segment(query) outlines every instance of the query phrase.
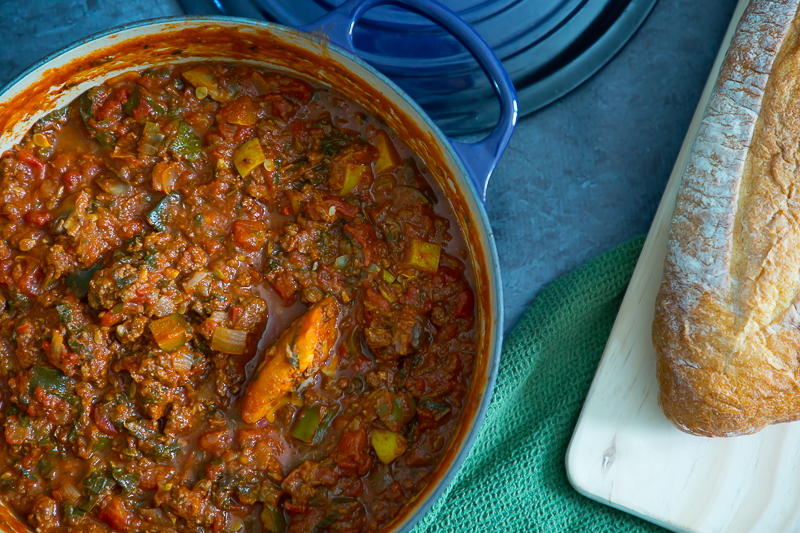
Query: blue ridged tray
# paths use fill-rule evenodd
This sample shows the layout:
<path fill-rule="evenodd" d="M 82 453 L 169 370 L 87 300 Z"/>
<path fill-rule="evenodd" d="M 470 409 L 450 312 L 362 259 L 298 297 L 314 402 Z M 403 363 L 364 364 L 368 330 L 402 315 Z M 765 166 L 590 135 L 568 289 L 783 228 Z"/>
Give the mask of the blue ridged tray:
<path fill-rule="evenodd" d="M 628 40 L 648 15 L 657 0 L 440 0 L 474 26 L 495 51 L 509 73 L 518 91 L 522 116 L 553 102 L 575 88 L 601 68 Z M 362 58 L 390 77 L 416 100 L 449 135 L 466 134 L 493 127 L 497 119 L 498 105 L 488 81 L 471 57 L 456 40 L 425 19 L 398 8 L 384 5 L 367 13 L 354 32 L 354 41 Z M 221 14 L 263 19 L 291 26 L 303 25 L 320 18 L 344 0 L 180 0 L 188 14 Z"/>

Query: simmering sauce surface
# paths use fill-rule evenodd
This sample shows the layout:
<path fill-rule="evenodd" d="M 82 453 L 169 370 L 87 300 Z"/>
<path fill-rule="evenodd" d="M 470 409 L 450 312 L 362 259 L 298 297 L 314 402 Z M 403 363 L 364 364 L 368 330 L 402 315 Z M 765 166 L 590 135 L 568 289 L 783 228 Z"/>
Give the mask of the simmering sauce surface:
<path fill-rule="evenodd" d="M 386 525 L 427 482 L 456 431 L 476 358 L 474 297 L 465 244 L 442 193 L 432 186 L 423 164 L 379 120 L 333 92 L 279 73 L 219 64 L 169 66 L 122 76 L 90 90 L 66 107 L 47 116 L 0 159 L 0 498 L 36 531 L 313 532 L 375 531 Z"/>

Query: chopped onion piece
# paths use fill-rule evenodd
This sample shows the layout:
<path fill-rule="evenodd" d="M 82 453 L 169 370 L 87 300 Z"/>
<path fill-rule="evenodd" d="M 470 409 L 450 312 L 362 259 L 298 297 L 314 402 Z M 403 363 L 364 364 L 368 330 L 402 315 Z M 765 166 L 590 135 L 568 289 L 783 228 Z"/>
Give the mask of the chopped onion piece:
<path fill-rule="evenodd" d="M 64 347 L 64 338 L 59 330 L 54 330 L 52 335 L 51 346 L 51 354 L 54 360 L 58 361 L 61 357 Z"/>
<path fill-rule="evenodd" d="M 113 177 L 107 177 L 109 178 L 102 179 L 97 182 L 98 186 L 104 191 L 118 197 L 127 196 L 131 189 L 130 184 Z"/>
<path fill-rule="evenodd" d="M 380 174 L 384 172 L 392 171 L 400 164 L 401 160 L 400 156 L 392 141 L 387 133 L 380 130 L 376 132 L 373 142 L 374 146 L 378 149 L 379 155 L 375 165 L 375 170 L 376 174 Z"/>
<path fill-rule="evenodd" d="M 284 406 L 289 403 L 289 397 L 285 396 L 277 401 L 270 409 L 265 416 L 267 422 L 271 423 L 275 423 L 275 416 L 278 411 Z"/>
<path fill-rule="evenodd" d="M 187 335 L 189 326 L 185 319 L 180 314 L 175 314 L 150 322 L 149 328 L 156 342 L 160 348 L 168 352 L 174 351 L 184 345 L 188 339 Z"/>
<path fill-rule="evenodd" d="M 202 270 L 194 273 L 194 275 L 184 284 L 185 290 L 191 291 L 201 282 L 207 277 L 212 274 L 206 270 Z"/>
<path fill-rule="evenodd" d="M 165 137 L 160 131 L 158 124 L 153 122 L 147 122 L 145 124 L 142 137 L 139 143 L 138 148 L 139 153 L 150 155 L 156 155 L 165 138 Z"/>
<path fill-rule="evenodd" d="M 173 352 L 172 356 L 172 363 L 174 370 L 181 374 L 185 374 L 190 371 L 194 363 L 194 356 L 191 350 L 186 349 Z"/>
<path fill-rule="evenodd" d="M 359 184 L 366 174 L 368 174 L 370 170 L 368 166 L 352 163 L 347 163 L 344 168 L 344 172 L 343 179 L 338 191 L 339 196 L 345 196 L 355 187 Z"/>
<path fill-rule="evenodd" d="M 337 258 L 334 263 L 334 267 L 338 270 L 344 270 L 348 263 L 351 257 L 347 255 L 343 255 L 338 257 Z"/>
<path fill-rule="evenodd" d="M 329 378 L 333 378 L 336 374 L 338 363 L 338 352 L 334 352 L 330 357 L 326 365 L 321 368 L 320 370 L 323 374 Z"/>
<path fill-rule="evenodd" d="M 218 323 L 222 323 L 226 319 L 227 315 L 228 314 L 223 311 L 215 311 L 211 313 L 210 318 L 213 321 Z"/>
<path fill-rule="evenodd" d="M 72 484 L 67 482 L 62 485 L 60 489 L 60 493 L 66 498 L 66 500 L 73 503 L 78 501 L 81 497 L 81 492 Z"/>
<path fill-rule="evenodd" d="M 214 330 L 212 339 L 211 348 L 221 352 L 237 355 L 241 355 L 245 350 L 247 338 L 247 332 L 243 331 L 219 327 Z"/>
<path fill-rule="evenodd" d="M 255 72 L 251 78 L 252 83 L 259 96 L 270 92 L 271 88 L 264 79 L 259 73 Z"/>
<path fill-rule="evenodd" d="M 441 248 L 438 244 L 412 239 L 406 254 L 406 262 L 408 265 L 423 271 L 433 274 L 437 272 L 441 252 Z"/>
<path fill-rule="evenodd" d="M 235 166 L 241 177 L 247 177 L 253 169 L 265 162 L 266 158 L 260 145 L 258 138 L 253 138 L 237 148 L 233 155 L 233 161 Z"/>

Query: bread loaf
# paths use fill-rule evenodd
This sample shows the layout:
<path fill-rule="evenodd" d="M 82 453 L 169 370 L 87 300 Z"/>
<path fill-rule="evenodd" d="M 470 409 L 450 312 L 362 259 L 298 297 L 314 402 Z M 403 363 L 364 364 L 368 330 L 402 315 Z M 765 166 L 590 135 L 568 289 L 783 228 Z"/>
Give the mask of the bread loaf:
<path fill-rule="evenodd" d="M 773 423 L 800 419 L 800 35 L 798 31 L 798 0 L 752 0 L 740 22 L 692 149 L 692 154 L 683 179 L 671 225 L 664 275 L 657 301 L 653 333 L 660 390 L 659 403 L 666 417 L 683 431 L 706 436 L 731 436 L 756 432 Z"/>

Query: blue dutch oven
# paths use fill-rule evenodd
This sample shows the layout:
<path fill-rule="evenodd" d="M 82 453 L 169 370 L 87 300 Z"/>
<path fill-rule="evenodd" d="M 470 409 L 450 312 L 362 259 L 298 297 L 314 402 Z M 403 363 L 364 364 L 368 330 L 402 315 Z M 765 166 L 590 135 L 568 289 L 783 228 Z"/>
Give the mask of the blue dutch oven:
<path fill-rule="evenodd" d="M 270 23 L 226 17 L 183 17 L 139 22 L 105 31 L 66 47 L 28 69 L 0 91 L 0 153 L 10 148 L 45 114 L 70 102 L 87 89 L 121 73 L 171 63 L 205 61 L 222 61 L 283 71 L 335 89 L 380 117 L 424 160 L 431 174 L 445 194 L 466 239 L 474 274 L 478 315 L 476 334 L 479 350 L 471 386 L 458 432 L 429 482 L 384 531 L 409 531 L 440 496 L 469 452 L 489 404 L 499 364 L 503 326 L 502 288 L 497 252 L 484 205 L 487 183 L 511 136 L 517 120 L 517 96 L 510 79 L 492 50 L 468 24 L 442 5 L 430 0 L 350 0 L 315 23 L 296 29 Z M 352 34 L 357 21 L 370 8 L 387 4 L 398 6 L 428 18 L 454 35 L 473 55 L 490 80 L 500 101 L 501 113 L 499 123 L 487 137 L 476 143 L 455 142 L 444 135 L 420 107 L 392 82 L 356 56 Z M 22 525 L 6 512 L 1 512 L 10 531 Z"/>

